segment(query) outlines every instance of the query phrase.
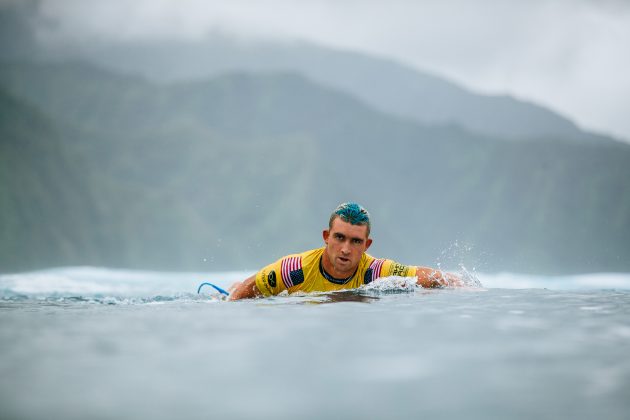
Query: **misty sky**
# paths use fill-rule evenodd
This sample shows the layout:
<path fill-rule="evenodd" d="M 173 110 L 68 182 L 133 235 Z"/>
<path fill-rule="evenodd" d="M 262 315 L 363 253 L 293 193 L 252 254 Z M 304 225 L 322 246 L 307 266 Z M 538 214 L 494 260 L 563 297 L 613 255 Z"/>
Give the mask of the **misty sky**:
<path fill-rule="evenodd" d="M 509 93 L 519 98 L 532 100 L 564 114 L 586 129 L 612 134 L 630 141 L 630 22 L 630 0 L 393 0 L 389 1 L 365 0 L 230 0 L 226 1 L 198 0 L 107 0 L 42 0 L 42 13 L 60 22 L 59 31 L 76 36 L 79 31 L 88 35 L 122 40 L 152 37 L 201 37 L 210 32 L 227 32 L 245 36 L 262 37 L 301 38 L 324 45 L 354 49 L 389 57 L 458 82 L 469 88 L 482 93 Z"/>

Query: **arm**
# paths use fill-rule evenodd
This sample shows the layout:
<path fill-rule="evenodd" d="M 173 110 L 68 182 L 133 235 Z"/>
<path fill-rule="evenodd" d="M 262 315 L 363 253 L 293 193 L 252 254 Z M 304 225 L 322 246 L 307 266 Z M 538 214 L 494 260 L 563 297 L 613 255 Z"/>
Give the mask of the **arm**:
<path fill-rule="evenodd" d="M 427 267 L 421 267 L 416 267 L 417 284 L 425 288 L 455 287 L 462 287 L 463 284 L 459 276 L 451 273 L 443 272 L 442 271 Z"/>
<path fill-rule="evenodd" d="M 256 276 L 255 274 L 242 282 L 238 282 L 230 287 L 230 293 L 229 300 L 236 300 L 252 298 L 263 296 L 256 285 Z"/>

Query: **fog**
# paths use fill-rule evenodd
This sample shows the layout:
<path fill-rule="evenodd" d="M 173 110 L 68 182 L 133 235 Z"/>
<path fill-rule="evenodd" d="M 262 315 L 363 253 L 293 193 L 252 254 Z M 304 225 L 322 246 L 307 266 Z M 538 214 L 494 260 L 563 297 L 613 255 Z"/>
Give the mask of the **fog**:
<path fill-rule="evenodd" d="M 256 38 L 304 39 L 325 45 L 362 51 L 392 58 L 450 79 L 481 93 L 505 93 L 546 106 L 570 118 L 583 128 L 630 140 L 630 121 L 627 117 L 630 101 L 630 57 L 627 53 L 630 42 L 630 3 L 622 1 L 560 0 L 536 0 L 527 2 L 488 0 L 469 2 L 463 0 L 433 1 L 394 0 L 390 2 L 313 0 L 294 2 L 283 0 L 262 1 L 240 0 L 225 2 L 193 0 L 177 1 L 138 0 L 131 3 L 127 1 L 43 0 L 39 9 L 48 24 L 40 26 L 40 35 L 49 39 L 91 37 L 121 41 L 156 37 L 165 38 L 199 38 L 216 31 Z"/>
<path fill-rule="evenodd" d="M 630 132 L 624 119 L 630 95 L 626 50 L 628 7 L 622 2 L 517 2 L 392 2 L 386 7 L 377 2 L 236 2 L 225 3 L 152 1 L 120 2 L 41 0 L 0 2 L 0 223 L 0 271 L 24 271 L 60 266 L 89 266 L 191 271 L 254 270 L 290 253 L 321 246 L 321 231 L 335 205 L 350 200 L 363 204 L 375 216 L 373 254 L 428 266 L 474 267 L 490 272 L 561 274 L 601 272 L 630 272 Z"/>

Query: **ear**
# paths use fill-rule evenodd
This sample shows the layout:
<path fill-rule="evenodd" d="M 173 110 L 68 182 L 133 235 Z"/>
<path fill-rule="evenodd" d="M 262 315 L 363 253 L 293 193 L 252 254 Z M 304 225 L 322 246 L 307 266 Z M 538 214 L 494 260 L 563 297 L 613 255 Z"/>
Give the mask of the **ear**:
<path fill-rule="evenodd" d="M 330 233 L 331 232 L 327 229 L 322 232 L 322 235 L 325 243 L 328 244 L 328 240 Z"/>
<path fill-rule="evenodd" d="M 372 243 L 372 239 L 370 238 L 368 238 L 366 242 L 366 250 L 370 247 Z"/>

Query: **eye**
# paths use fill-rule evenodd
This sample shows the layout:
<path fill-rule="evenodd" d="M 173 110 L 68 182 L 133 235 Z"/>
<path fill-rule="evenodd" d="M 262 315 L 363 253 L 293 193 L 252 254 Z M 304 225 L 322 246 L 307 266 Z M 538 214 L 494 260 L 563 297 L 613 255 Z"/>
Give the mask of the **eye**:
<path fill-rule="evenodd" d="M 363 243 L 363 240 L 358 238 L 355 238 L 352 240 L 353 244 L 359 245 Z"/>
<path fill-rule="evenodd" d="M 336 233 L 335 235 L 334 233 L 334 238 L 338 240 L 342 240 L 344 239 L 344 235 L 340 234 L 341 233 Z"/>

